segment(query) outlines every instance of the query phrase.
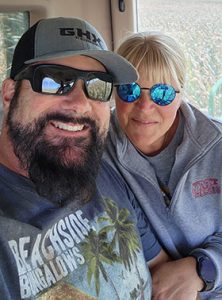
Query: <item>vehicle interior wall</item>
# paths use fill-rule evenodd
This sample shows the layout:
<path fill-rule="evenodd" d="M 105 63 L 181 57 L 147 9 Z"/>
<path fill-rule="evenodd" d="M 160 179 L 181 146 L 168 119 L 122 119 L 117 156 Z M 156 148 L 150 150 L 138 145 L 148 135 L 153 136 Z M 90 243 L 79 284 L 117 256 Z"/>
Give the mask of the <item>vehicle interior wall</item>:
<path fill-rule="evenodd" d="M 124 5 L 124 11 L 120 11 L 119 6 L 121 1 L 117 0 L 18 0 L 0 0 L 0 12 L 30 11 L 30 25 L 42 18 L 57 17 L 59 16 L 84 18 L 95 26 L 102 34 L 110 50 L 115 49 L 123 38 L 130 33 L 135 31 L 137 26 L 135 17 L 136 1 L 134 0 L 128 0 L 122 1 Z"/>
<path fill-rule="evenodd" d="M 30 11 L 30 25 L 42 18 L 46 18 L 62 16 L 67 17 L 75 17 L 84 18 L 95 26 L 103 35 L 109 47 L 111 47 L 111 33 L 110 10 L 110 0 L 18 0 L 0 0 L 0 12 Z"/>
<path fill-rule="evenodd" d="M 111 0 L 111 7 L 112 25 L 112 29 L 113 49 L 115 50 L 121 42 L 121 41 L 125 39 L 125 37 L 137 31 L 137 12 L 136 14 L 137 6 L 137 1 L 135 0 L 128 0 L 122 1 L 123 6 L 124 10 L 122 11 L 121 12 L 120 7 L 121 1 L 113 0 Z"/>

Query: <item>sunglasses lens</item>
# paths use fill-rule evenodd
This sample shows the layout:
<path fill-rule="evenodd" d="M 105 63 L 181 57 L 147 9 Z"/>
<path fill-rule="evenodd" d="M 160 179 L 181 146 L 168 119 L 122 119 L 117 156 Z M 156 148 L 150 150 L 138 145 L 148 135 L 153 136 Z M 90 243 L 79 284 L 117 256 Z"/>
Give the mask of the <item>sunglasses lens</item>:
<path fill-rule="evenodd" d="M 75 83 L 75 81 L 64 81 L 60 80 L 58 83 L 56 79 L 46 77 L 42 79 L 41 91 L 42 93 L 49 94 L 64 95 L 71 91 Z"/>
<path fill-rule="evenodd" d="M 140 96 L 141 94 L 141 90 L 140 86 L 136 83 L 133 83 L 129 84 L 125 84 L 117 86 L 117 93 L 121 100 L 125 101 L 126 102 L 133 102 L 137 100 Z"/>
<path fill-rule="evenodd" d="M 93 78 L 93 79 L 85 81 L 85 87 L 89 98 L 93 100 L 97 100 L 103 102 L 105 102 L 109 100 L 112 92 L 112 88 L 113 86 L 112 82 L 104 81 L 98 78 Z"/>
<path fill-rule="evenodd" d="M 165 106 L 168 105 L 175 99 L 176 93 L 175 89 L 171 86 L 166 84 L 157 84 L 153 86 L 152 87 L 150 90 L 150 95 L 152 100 L 157 104 L 161 106 Z"/>
<path fill-rule="evenodd" d="M 53 94 L 57 92 L 61 85 L 55 81 L 54 80 L 54 79 L 48 77 L 44 77 L 46 78 L 43 78 L 41 86 L 41 91 L 45 93 L 53 93 Z"/>
<path fill-rule="evenodd" d="M 72 89 L 74 84 L 75 84 L 76 78 L 75 76 L 70 76 L 70 72 L 69 70 L 67 71 L 65 67 L 63 68 L 59 67 L 55 65 L 37 65 L 34 70 L 33 72 L 33 76 L 31 76 L 32 82 L 32 86 L 34 91 L 40 93 L 55 95 L 63 95 L 67 93 Z"/>

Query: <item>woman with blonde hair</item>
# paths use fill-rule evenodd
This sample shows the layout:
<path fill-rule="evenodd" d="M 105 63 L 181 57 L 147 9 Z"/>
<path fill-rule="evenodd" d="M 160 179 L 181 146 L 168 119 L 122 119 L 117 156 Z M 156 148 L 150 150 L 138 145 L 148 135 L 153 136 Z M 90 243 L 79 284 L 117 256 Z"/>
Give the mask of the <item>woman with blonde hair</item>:
<path fill-rule="evenodd" d="M 222 177 L 222 123 L 205 115 L 186 101 L 183 90 L 186 76 L 186 64 L 183 52 L 174 39 L 167 35 L 159 32 L 146 32 L 133 35 L 125 40 L 116 51 L 133 64 L 139 74 L 139 78 L 137 82 L 117 86 L 115 93 L 115 107 L 112 116 L 105 158 L 124 177 L 147 216 L 161 244 L 173 260 L 151 270 L 153 277 L 153 299 L 176 300 L 213 299 L 222 299 L 222 199 L 221 195 Z"/>

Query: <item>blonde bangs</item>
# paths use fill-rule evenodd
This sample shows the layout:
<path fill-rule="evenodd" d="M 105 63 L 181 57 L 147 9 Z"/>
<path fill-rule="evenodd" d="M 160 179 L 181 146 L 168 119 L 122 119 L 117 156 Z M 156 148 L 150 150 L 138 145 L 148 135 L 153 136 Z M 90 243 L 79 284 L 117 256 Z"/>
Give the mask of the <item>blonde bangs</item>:
<path fill-rule="evenodd" d="M 126 58 L 138 71 L 140 75 L 143 74 L 143 76 L 154 83 L 165 83 L 174 85 L 176 89 L 181 89 L 183 87 L 185 79 L 185 58 L 182 52 L 176 43 L 173 39 L 160 33 L 154 32 L 148 33 L 138 33 L 130 37 L 122 43 L 117 52 L 119 54 Z"/>
<path fill-rule="evenodd" d="M 155 83 L 165 83 L 172 84 L 173 79 L 170 71 L 169 68 L 166 63 L 164 59 L 163 61 L 161 54 L 160 56 L 159 53 L 153 51 L 149 51 L 140 62 L 138 65 L 138 70 L 139 74 L 143 74 L 143 77 L 147 78 L 148 81 Z"/>

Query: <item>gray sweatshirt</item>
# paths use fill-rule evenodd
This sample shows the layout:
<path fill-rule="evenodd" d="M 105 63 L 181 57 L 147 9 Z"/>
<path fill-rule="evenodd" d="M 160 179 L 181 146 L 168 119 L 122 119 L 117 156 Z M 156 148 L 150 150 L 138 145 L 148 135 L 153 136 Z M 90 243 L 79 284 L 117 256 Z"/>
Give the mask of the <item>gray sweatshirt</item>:
<path fill-rule="evenodd" d="M 202 252 L 209 256 L 215 264 L 217 268 L 217 277 L 215 287 L 213 291 L 200 293 L 201 299 L 222 299 L 222 198 L 221 194 L 222 182 L 222 123 L 216 120 L 211 119 L 189 104 L 183 102 L 179 111 L 183 115 L 184 125 L 182 141 L 178 146 L 176 150 L 176 155 L 171 176 L 178 183 L 174 184 L 170 183 L 174 186 L 170 202 L 166 203 L 158 183 L 154 169 L 148 160 L 136 150 L 120 129 L 114 111 L 112 115 L 111 124 L 107 143 L 107 147 L 104 157 L 122 176 L 128 184 L 150 221 L 160 242 L 172 257 L 176 259 L 187 256 L 192 252 Z"/>

